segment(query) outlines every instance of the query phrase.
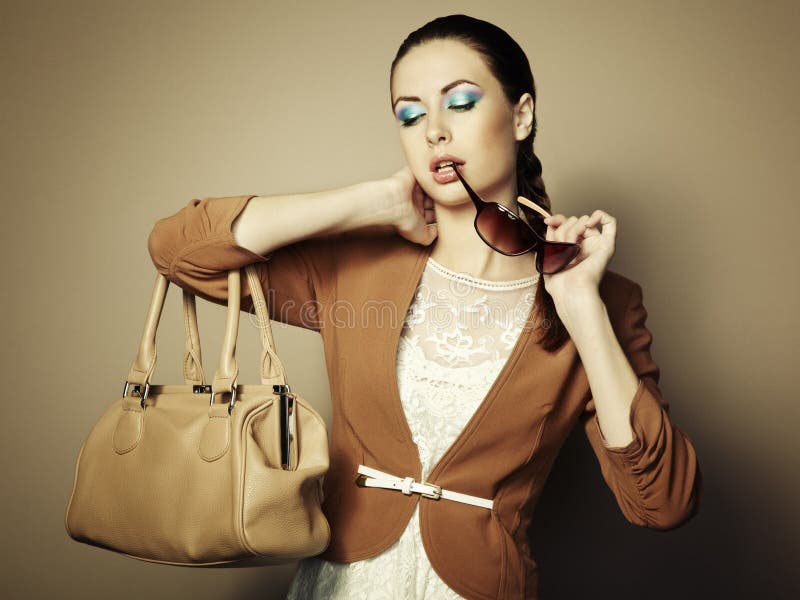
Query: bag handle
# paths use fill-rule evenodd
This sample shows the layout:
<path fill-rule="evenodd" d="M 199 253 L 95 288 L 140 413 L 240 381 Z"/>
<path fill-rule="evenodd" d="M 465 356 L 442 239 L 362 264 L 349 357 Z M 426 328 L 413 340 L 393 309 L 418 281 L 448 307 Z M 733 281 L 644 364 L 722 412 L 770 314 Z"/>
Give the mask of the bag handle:
<path fill-rule="evenodd" d="M 147 390 L 157 361 L 156 332 L 161 316 L 169 282 L 164 276 L 158 273 L 156 279 L 146 320 L 137 355 L 129 372 L 123 392 L 124 398 L 131 384 L 138 386 L 140 393 L 143 386 Z M 184 374 L 184 383 L 192 385 L 205 385 L 205 377 L 202 365 L 202 357 L 197 319 L 195 295 L 183 290 L 183 304 L 185 339 L 185 351 L 183 364 Z"/>
<path fill-rule="evenodd" d="M 141 399 L 142 406 L 147 396 L 151 379 L 157 361 L 156 334 L 170 281 L 162 273 L 157 273 L 143 332 L 136 357 L 129 371 L 123 390 L 123 398 L 131 387 Z M 238 367 L 235 356 L 241 298 L 240 269 L 235 269 L 228 272 L 228 306 L 226 327 L 219 367 L 211 387 L 212 394 L 233 391 L 238 375 Z M 259 369 L 262 385 L 286 384 L 285 370 L 276 352 L 268 310 L 262 287 L 254 265 L 250 264 L 246 268 L 248 284 L 256 314 L 262 347 Z M 206 385 L 202 366 L 200 340 L 197 324 L 195 295 L 183 289 L 183 302 L 186 337 L 186 349 L 184 357 L 184 379 L 187 384 Z"/>
<path fill-rule="evenodd" d="M 262 384 L 266 385 L 272 383 L 286 384 L 287 380 L 285 371 L 282 362 L 278 356 L 267 305 L 263 292 L 262 283 L 258 276 L 255 264 L 248 264 L 245 269 L 248 281 L 248 287 L 250 291 L 252 302 L 256 312 L 257 326 L 260 336 L 262 349 L 259 372 Z M 264 271 L 264 275 L 266 287 L 268 288 L 268 272 Z"/>
<path fill-rule="evenodd" d="M 183 289 L 183 307 L 186 341 L 186 345 L 184 357 L 184 380 L 186 384 L 201 385 L 205 385 L 205 378 L 202 365 L 202 359 L 198 325 L 197 320 L 195 296 L 187 291 Z"/>
<path fill-rule="evenodd" d="M 240 270 L 234 269 L 228 273 L 228 309 L 225 334 L 223 340 L 219 366 L 212 383 L 212 405 L 214 395 L 228 392 L 232 393 L 232 403 L 235 397 L 235 390 L 238 374 L 238 365 L 235 355 L 241 304 L 241 287 Z M 253 306 L 256 312 L 257 324 L 262 345 L 261 359 L 259 366 L 260 377 L 262 385 L 287 385 L 286 376 L 284 367 L 276 351 L 268 310 L 262 287 L 254 265 L 250 264 L 245 267 L 248 288 L 250 292 Z"/>

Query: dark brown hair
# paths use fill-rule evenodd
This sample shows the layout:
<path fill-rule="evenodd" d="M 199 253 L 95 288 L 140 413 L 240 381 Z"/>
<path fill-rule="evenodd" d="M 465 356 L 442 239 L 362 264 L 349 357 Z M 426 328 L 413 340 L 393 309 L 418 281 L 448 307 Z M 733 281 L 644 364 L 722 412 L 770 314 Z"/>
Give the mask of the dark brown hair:
<path fill-rule="evenodd" d="M 509 103 L 514 105 L 526 91 L 530 93 L 535 106 L 536 100 L 535 84 L 529 62 L 523 50 L 508 33 L 494 24 L 462 14 L 453 14 L 434 19 L 408 35 L 399 48 L 390 68 L 390 82 L 398 62 L 413 48 L 433 40 L 450 39 L 460 41 L 480 54 L 488 68 L 500 84 Z M 551 213 L 551 203 L 542 178 L 542 165 L 533 148 L 537 125 L 534 106 L 533 125 L 529 136 L 519 143 L 517 158 L 517 184 L 518 194 L 524 196 Z M 536 322 L 543 332 L 538 341 L 547 352 L 556 352 L 570 337 L 556 311 L 553 300 L 544 285 L 544 278 L 540 277 L 537 285 L 536 296 Z M 518 204 L 524 219 L 544 238 L 547 227 L 538 213 L 526 206 Z"/>

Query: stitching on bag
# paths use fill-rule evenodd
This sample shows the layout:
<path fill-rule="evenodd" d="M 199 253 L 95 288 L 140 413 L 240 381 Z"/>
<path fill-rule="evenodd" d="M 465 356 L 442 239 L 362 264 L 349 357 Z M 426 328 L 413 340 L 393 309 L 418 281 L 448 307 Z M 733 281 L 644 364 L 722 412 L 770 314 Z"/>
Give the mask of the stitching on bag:
<path fill-rule="evenodd" d="M 207 457 L 203 455 L 198 445 L 197 451 L 203 459 L 209 462 L 213 462 L 221 457 L 226 453 L 229 448 L 230 444 L 230 435 L 228 435 L 226 444 L 222 451 L 215 456 L 211 457 Z M 210 419 L 228 419 L 228 417 L 220 416 L 211 416 Z"/>
<path fill-rule="evenodd" d="M 247 541 L 244 523 L 244 503 L 242 499 L 245 493 L 245 483 L 247 479 L 247 469 L 248 465 L 247 456 L 246 451 L 241 462 L 238 481 L 238 489 L 239 497 L 237 500 L 237 507 L 238 534 L 240 542 L 244 548 L 252 554 L 258 556 L 263 556 Z M 274 405 L 274 399 L 268 399 L 262 406 L 248 414 L 245 418 L 239 432 L 240 438 L 240 448 L 247 449 L 246 438 L 248 429 L 255 418 Z"/>
<path fill-rule="evenodd" d="M 70 537 L 75 537 L 69 525 L 69 519 L 76 491 L 83 452 L 86 445 L 86 440 L 81 445 L 76 462 L 72 488 L 64 520 L 65 527 Z"/>
<path fill-rule="evenodd" d="M 137 438 L 133 442 L 133 443 L 126 448 L 120 450 L 114 449 L 119 454 L 123 454 L 129 452 L 138 445 L 141 440 L 143 435 L 144 424 L 144 420 L 142 417 L 142 421 Z M 136 409 L 127 408 L 123 408 L 123 412 L 130 412 L 141 413 L 143 412 Z M 114 434 L 117 430 L 121 421 L 118 421 L 115 427 Z"/>
<path fill-rule="evenodd" d="M 189 361 L 191 358 L 190 354 L 193 343 L 191 339 L 191 334 L 187 332 L 187 336 L 190 341 L 190 349 L 185 360 L 183 365 L 184 379 L 185 381 L 189 379 L 188 367 Z M 187 330 L 189 330 L 189 322 L 190 320 L 186 304 L 186 300 L 184 297 L 182 305 L 184 316 L 184 325 Z"/>

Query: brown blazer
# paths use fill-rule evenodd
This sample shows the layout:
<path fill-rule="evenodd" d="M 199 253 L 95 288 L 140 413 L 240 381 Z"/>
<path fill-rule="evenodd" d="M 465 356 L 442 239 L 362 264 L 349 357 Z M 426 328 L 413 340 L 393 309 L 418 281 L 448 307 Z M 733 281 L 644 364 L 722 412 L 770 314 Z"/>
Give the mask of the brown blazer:
<path fill-rule="evenodd" d="M 658 388 L 659 369 L 649 352 L 652 336 L 647 327 L 641 286 L 608 269 L 599 288 L 617 338 L 639 379 L 629 418 L 636 438 L 625 448 L 609 448 L 602 437 L 583 365 L 571 340 L 556 353 L 547 353 L 534 341 L 539 332 L 534 309 L 508 360 L 481 405 L 426 480 L 446 489 L 495 500 L 492 509 L 388 489 L 356 486 L 358 464 L 419 481 L 422 466 L 403 411 L 396 380 L 395 357 L 406 312 L 433 246 L 415 244 L 384 228 L 369 228 L 303 240 L 277 249 L 265 258 L 235 244 L 230 225 L 252 196 L 195 199 L 173 215 L 156 222 L 147 245 L 156 268 L 173 283 L 217 304 L 227 302 L 227 271 L 256 262 L 272 319 L 320 332 L 322 336 L 333 405 L 333 423 L 330 438 L 330 471 L 325 475 L 323 509 L 332 529 L 331 545 L 319 557 L 332 561 L 352 562 L 377 555 L 398 540 L 419 501 L 421 535 L 430 563 L 442 579 L 458 593 L 473 600 L 538 598 L 538 569 L 531 555 L 527 534 L 534 508 L 556 455 L 573 427 L 580 422 L 597 457 L 603 475 L 627 521 L 660 531 L 680 526 L 698 511 L 702 487 L 699 463 L 691 440 L 668 418 L 668 405 Z M 248 289 L 242 291 L 242 311 L 253 309 Z"/>

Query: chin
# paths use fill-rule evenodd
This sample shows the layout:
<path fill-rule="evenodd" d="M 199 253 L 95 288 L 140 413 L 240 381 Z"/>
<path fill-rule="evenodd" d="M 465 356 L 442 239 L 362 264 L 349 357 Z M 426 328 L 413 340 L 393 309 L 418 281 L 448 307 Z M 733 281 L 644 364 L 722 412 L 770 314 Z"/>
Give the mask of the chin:
<path fill-rule="evenodd" d="M 433 193 L 427 193 L 436 203 L 446 206 L 456 206 L 465 203 L 472 204 L 471 199 L 458 181 L 444 186 L 439 184 L 434 188 Z"/>

